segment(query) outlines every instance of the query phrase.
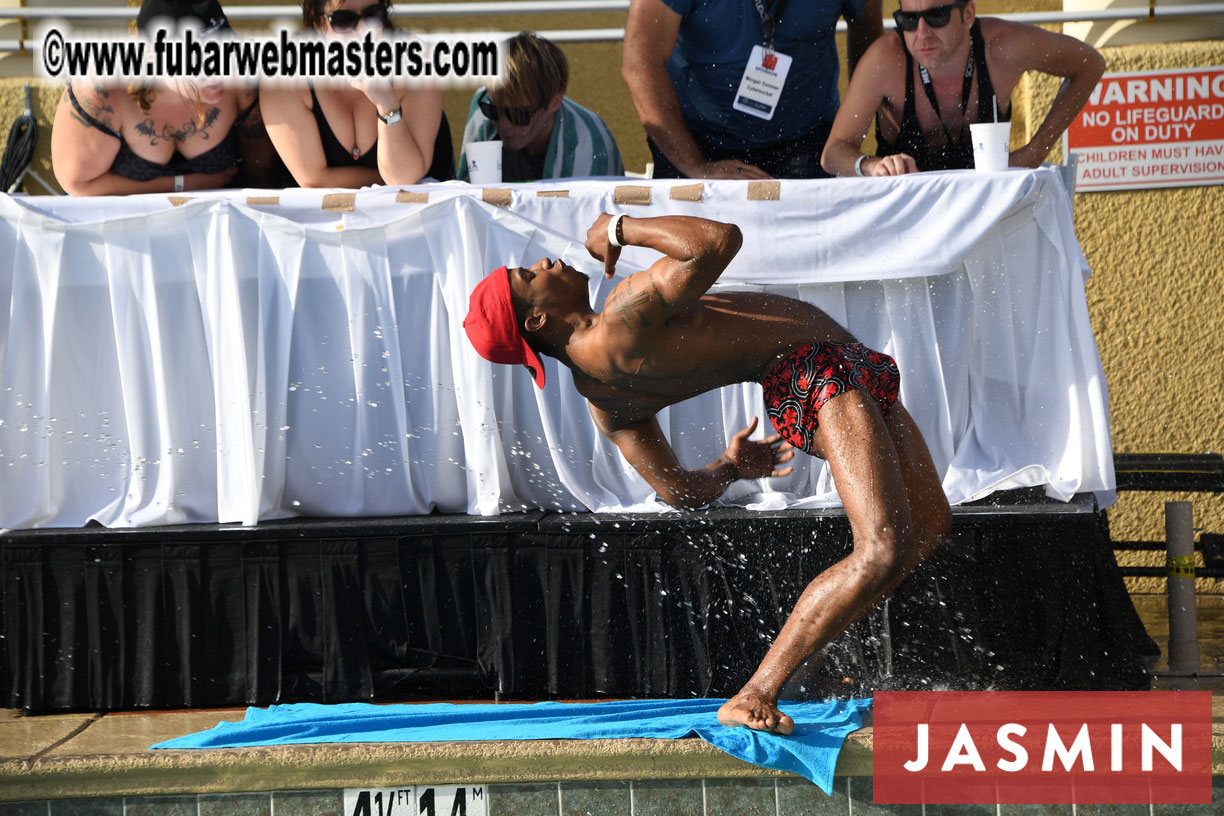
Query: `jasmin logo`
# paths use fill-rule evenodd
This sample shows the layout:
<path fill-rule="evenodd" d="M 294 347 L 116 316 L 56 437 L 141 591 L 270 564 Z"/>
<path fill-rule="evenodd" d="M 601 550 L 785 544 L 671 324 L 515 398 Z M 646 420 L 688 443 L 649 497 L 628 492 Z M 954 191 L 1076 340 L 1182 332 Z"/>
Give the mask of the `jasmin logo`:
<path fill-rule="evenodd" d="M 1211 803 L 1211 694 L 1207 692 L 882 692 L 874 696 L 874 799 L 876 803 L 1062 803 L 1095 804 L 1162 803 Z"/>

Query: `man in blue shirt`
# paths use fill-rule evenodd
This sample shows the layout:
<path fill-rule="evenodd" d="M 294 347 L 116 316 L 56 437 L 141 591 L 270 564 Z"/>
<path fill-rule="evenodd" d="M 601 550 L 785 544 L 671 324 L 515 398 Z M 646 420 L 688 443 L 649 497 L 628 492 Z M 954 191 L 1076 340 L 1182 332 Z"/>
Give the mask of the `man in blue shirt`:
<path fill-rule="evenodd" d="M 838 18 L 846 17 L 849 27 L 848 51 L 850 67 L 882 31 L 880 0 L 632 0 L 626 25 L 622 72 L 644 126 L 655 161 L 655 177 L 730 178 L 821 177 L 820 155 L 838 106 L 838 58 L 834 36 Z"/>

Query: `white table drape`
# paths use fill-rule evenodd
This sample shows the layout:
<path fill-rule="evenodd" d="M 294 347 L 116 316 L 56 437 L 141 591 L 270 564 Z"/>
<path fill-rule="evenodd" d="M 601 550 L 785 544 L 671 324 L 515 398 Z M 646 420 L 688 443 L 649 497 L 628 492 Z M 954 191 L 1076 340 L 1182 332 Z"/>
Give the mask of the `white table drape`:
<path fill-rule="evenodd" d="M 609 511 L 661 510 L 651 491 L 594 428 L 565 368 L 547 359 L 548 387 L 539 393 L 521 369 L 487 364 L 472 351 L 461 328 L 469 291 L 489 269 L 558 256 L 588 274 L 596 307 L 612 287 L 583 248 L 587 227 L 601 211 L 699 215 L 740 224 L 746 244 L 718 285 L 778 292 L 817 304 L 868 344 L 896 356 L 902 372 L 901 398 L 922 429 L 954 504 L 1006 488 L 1041 485 L 1055 498 L 1091 491 L 1108 504 L 1114 487 L 1106 387 L 1082 289 L 1088 271 L 1073 231 L 1069 198 L 1054 169 L 989 174 L 950 172 L 885 179 L 786 181 L 763 187 L 737 182 L 705 182 L 692 202 L 694 181 L 568 180 L 487 191 L 459 183 L 368 189 L 335 199 L 326 191 L 236 191 L 196 195 L 89 199 L 0 197 L 0 527 L 135 526 L 190 522 L 242 522 L 298 515 L 361 517 L 448 511 L 487 515 L 526 508 Z M 759 385 L 745 384 L 702 395 L 659 416 L 683 463 L 697 467 L 717 456 L 733 433 L 764 410 Z M 823 461 L 800 456 L 790 478 L 735 483 L 725 500 L 761 509 L 836 505 L 836 492 Z M 632 247 L 622 257 L 621 272 L 644 268 L 658 255 Z"/>

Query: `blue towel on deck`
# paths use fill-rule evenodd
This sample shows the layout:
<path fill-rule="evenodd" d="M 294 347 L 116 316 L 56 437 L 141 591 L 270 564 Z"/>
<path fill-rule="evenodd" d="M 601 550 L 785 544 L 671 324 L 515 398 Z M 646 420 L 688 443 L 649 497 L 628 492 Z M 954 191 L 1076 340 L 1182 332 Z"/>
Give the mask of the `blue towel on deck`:
<path fill-rule="evenodd" d="M 379 705 L 363 703 L 329 705 L 308 703 L 248 709 L 243 722 L 220 723 L 212 729 L 151 745 L 155 749 L 191 749 L 313 743 L 469 741 L 488 740 L 647 738 L 682 738 L 694 733 L 719 749 L 750 763 L 803 775 L 830 794 L 838 754 L 847 735 L 859 729 L 871 699 L 782 704 L 781 709 L 795 721 L 794 734 L 787 736 L 719 725 L 715 716 L 724 699 L 692 699 L 684 700 L 637 700 L 594 703 L 458 704 L 451 703 Z"/>

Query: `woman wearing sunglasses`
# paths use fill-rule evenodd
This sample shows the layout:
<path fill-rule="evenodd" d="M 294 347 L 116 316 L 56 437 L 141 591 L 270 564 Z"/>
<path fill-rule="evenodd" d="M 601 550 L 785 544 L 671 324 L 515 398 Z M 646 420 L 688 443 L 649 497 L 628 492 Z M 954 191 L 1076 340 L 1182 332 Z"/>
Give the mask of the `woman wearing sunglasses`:
<path fill-rule="evenodd" d="M 377 184 L 413 184 L 428 176 L 440 180 L 453 179 L 453 149 L 442 107 L 441 89 L 397 85 L 384 77 L 355 80 L 268 88 L 262 93 L 264 117 L 270 137 L 290 173 L 301 187 L 357 188 Z M 389 30 L 388 3 L 381 0 L 303 0 L 303 23 L 326 37 L 352 37 Z"/>
<path fill-rule="evenodd" d="M 1038 71 L 1066 79 L 1043 122 L 1029 142 L 1011 153 L 1010 166 L 1038 167 L 1086 102 L 1104 70 L 1104 60 L 1097 51 L 1079 40 L 1032 26 L 987 17 L 977 18 L 972 0 L 900 0 L 900 10 L 894 13 L 898 36 L 882 35 L 868 50 L 855 71 L 822 156 L 822 167 L 836 175 L 896 175 L 918 171 L 973 168 L 970 123 L 1010 120 L 1012 92 L 1025 71 Z M 873 116 L 876 120 L 878 150 L 874 157 L 861 154 L 861 146 Z"/>

